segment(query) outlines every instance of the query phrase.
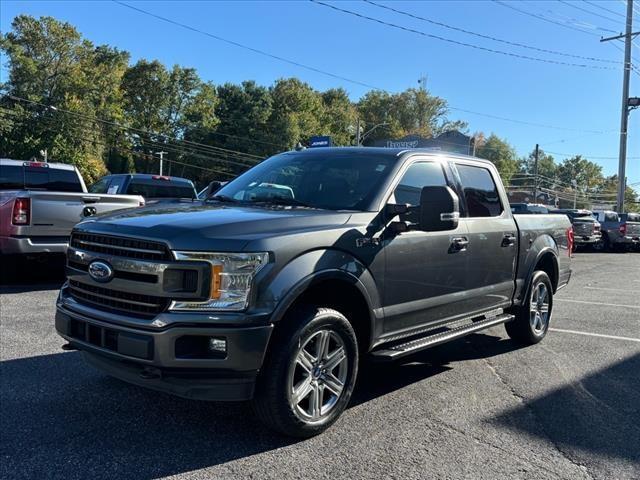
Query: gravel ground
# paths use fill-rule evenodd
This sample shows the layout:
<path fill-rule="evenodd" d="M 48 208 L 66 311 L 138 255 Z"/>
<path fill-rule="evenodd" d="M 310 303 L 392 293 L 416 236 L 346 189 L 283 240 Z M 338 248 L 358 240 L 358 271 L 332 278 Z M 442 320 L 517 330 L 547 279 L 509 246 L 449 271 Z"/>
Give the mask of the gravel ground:
<path fill-rule="evenodd" d="M 543 343 L 518 349 L 500 327 L 415 355 L 401 364 L 368 367 L 360 378 L 352 405 L 334 427 L 319 437 L 299 442 L 270 433 L 255 421 L 246 405 L 195 402 L 145 390 L 105 376 L 85 364 L 79 352 L 63 352 L 53 325 L 55 299 L 60 282 L 59 265 L 32 264 L 18 278 L 1 286 L 0 478 L 134 478 L 138 480 L 154 478 L 426 478 L 521 479 L 640 478 L 640 254 L 602 254 L 578 253 L 570 286 L 557 294 L 551 331 Z"/>

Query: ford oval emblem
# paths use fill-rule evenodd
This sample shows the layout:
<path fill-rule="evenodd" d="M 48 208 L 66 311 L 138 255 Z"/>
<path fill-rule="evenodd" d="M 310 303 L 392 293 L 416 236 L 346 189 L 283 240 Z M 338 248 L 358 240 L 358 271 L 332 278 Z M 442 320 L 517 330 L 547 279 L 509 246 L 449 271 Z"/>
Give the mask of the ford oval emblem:
<path fill-rule="evenodd" d="M 114 275 L 114 272 L 111 266 L 107 263 L 102 261 L 97 260 L 90 263 L 88 269 L 89 274 L 92 279 L 98 282 L 105 283 L 111 281 Z"/>

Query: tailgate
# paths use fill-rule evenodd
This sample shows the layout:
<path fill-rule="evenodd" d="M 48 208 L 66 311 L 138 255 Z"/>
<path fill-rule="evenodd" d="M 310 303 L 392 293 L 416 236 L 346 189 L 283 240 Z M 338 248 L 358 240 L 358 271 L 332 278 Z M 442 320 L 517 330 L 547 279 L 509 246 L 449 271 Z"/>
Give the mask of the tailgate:
<path fill-rule="evenodd" d="M 640 236 L 640 223 L 636 222 L 627 222 L 626 225 L 627 236 L 636 237 Z"/>
<path fill-rule="evenodd" d="M 100 195 L 84 193 L 47 192 L 37 192 L 31 191 L 28 195 L 31 199 L 31 226 L 22 228 L 21 234 L 29 236 L 69 236 L 73 226 L 88 216 L 104 213 L 115 210 L 140 206 L 141 197 L 121 195 Z"/>
<path fill-rule="evenodd" d="M 576 237 L 583 236 L 589 236 L 593 235 L 594 231 L 595 222 L 589 221 L 584 221 L 574 220 L 573 225 L 574 234 Z"/>

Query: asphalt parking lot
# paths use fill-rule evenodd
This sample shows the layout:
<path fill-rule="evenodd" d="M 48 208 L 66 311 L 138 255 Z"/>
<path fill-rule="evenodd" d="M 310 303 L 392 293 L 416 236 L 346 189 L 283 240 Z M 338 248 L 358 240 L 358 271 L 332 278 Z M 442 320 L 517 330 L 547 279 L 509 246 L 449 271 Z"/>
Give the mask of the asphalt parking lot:
<path fill-rule="evenodd" d="M 228 478 L 566 478 L 640 478 L 640 254 L 577 253 L 572 281 L 556 298 L 551 331 L 543 343 L 520 349 L 507 338 L 502 326 L 417 355 L 402 364 L 368 368 L 361 377 L 351 406 L 333 428 L 321 436 L 301 442 L 277 436 L 258 425 L 245 404 L 220 404 L 189 401 L 137 388 L 108 377 L 87 366 L 78 352 L 63 352 L 53 326 L 55 296 L 62 280 L 55 265 L 36 264 L 1 286 L 0 478 Z"/>

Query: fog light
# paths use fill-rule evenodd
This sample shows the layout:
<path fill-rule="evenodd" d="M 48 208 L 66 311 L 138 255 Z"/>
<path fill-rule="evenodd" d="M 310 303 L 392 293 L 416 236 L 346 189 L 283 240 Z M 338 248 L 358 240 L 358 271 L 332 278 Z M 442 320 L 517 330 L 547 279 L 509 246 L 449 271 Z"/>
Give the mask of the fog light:
<path fill-rule="evenodd" d="M 208 348 L 210 352 L 222 353 L 226 353 L 226 340 L 223 338 L 213 337 L 209 337 Z"/>

